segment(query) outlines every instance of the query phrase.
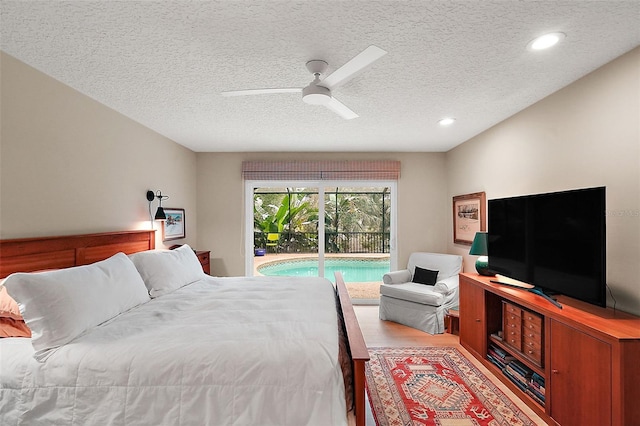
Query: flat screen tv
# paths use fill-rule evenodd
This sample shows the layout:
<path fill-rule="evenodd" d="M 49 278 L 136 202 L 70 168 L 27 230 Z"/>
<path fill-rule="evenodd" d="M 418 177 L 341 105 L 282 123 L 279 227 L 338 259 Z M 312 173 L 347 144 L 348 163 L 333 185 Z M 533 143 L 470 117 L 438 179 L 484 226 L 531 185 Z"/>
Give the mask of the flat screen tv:
<path fill-rule="evenodd" d="M 488 247 L 489 269 L 498 274 L 532 285 L 547 294 L 561 294 L 599 306 L 606 307 L 606 248 L 605 187 L 592 188 L 488 200 Z"/>

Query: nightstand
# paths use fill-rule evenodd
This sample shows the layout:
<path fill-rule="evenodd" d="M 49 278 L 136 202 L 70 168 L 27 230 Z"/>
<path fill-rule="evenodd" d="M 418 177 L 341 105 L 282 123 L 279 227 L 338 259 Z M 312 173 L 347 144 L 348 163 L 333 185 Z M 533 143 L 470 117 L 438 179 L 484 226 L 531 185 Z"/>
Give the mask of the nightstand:
<path fill-rule="evenodd" d="M 201 264 L 203 269 L 206 274 L 210 275 L 210 251 L 196 251 L 196 255 L 198 258 Z"/>

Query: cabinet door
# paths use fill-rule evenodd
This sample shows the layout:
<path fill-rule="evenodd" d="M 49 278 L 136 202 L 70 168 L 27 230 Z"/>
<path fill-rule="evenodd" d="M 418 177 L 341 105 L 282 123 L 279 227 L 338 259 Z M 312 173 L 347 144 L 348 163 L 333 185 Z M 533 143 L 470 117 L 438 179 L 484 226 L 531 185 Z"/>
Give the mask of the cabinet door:
<path fill-rule="evenodd" d="M 469 283 L 461 278 L 459 286 L 459 301 L 460 307 L 459 311 L 460 323 L 460 328 L 459 332 L 461 344 L 469 350 L 475 351 L 480 358 L 484 358 L 486 353 L 486 344 L 487 338 L 484 315 L 484 290 L 477 286 Z"/>
<path fill-rule="evenodd" d="M 550 403 L 551 417 L 562 426 L 595 425 L 603 426 L 610 425 L 612 421 L 612 406 L 611 345 L 556 321 L 551 319 L 550 340 L 550 374 L 547 380 L 548 395 L 551 399 Z"/>

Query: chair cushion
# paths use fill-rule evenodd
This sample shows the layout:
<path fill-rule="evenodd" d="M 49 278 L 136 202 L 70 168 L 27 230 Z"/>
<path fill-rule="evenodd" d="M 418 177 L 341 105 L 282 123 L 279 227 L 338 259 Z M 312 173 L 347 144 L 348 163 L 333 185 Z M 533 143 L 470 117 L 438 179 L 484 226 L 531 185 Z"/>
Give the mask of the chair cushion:
<path fill-rule="evenodd" d="M 445 296 L 438 292 L 434 291 L 434 286 L 427 285 L 410 282 L 410 283 L 387 285 L 383 283 L 380 287 L 380 293 L 386 296 L 398 299 L 431 306 L 441 306 L 445 301 Z"/>
<path fill-rule="evenodd" d="M 413 277 L 412 282 L 428 285 L 435 285 L 438 275 L 438 271 L 434 271 L 427 269 L 421 268 L 416 265 Z"/>
<path fill-rule="evenodd" d="M 437 281 L 439 281 L 452 276 L 457 275 L 461 272 L 462 264 L 462 256 L 438 253 L 414 252 L 409 257 L 407 269 L 413 273 L 416 266 L 435 271 L 439 271 Z"/>

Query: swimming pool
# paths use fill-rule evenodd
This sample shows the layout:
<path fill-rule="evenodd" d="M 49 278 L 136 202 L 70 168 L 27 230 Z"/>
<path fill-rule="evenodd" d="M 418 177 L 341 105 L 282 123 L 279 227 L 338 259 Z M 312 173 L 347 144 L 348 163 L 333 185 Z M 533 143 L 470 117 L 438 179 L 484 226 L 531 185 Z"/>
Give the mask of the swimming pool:
<path fill-rule="evenodd" d="M 384 274 L 389 272 L 390 259 L 346 258 L 325 258 L 325 272 L 324 276 L 333 282 L 334 280 L 334 272 L 338 271 L 342 273 L 345 282 L 381 282 Z M 260 274 L 268 276 L 318 276 L 318 261 L 313 259 L 290 259 L 271 262 L 259 266 L 257 270 Z"/>

